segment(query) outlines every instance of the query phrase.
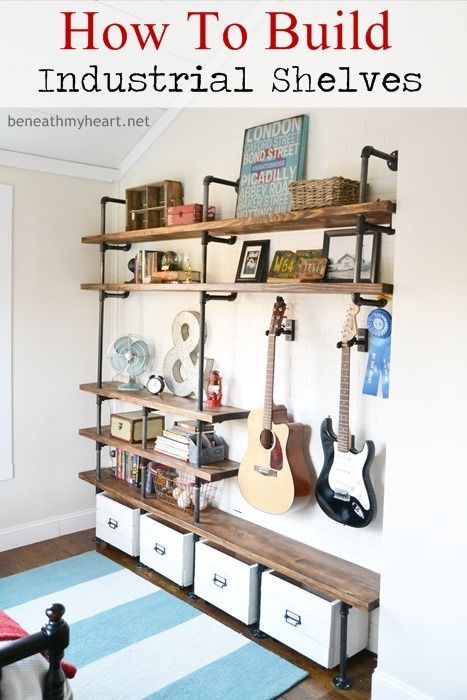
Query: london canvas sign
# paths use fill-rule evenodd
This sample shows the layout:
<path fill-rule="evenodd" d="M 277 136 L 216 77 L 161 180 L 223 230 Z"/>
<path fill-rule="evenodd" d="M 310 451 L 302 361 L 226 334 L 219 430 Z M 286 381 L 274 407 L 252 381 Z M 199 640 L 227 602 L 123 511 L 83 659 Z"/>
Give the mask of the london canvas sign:
<path fill-rule="evenodd" d="M 290 211 L 290 199 L 289 183 L 303 178 L 309 118 L 305 115 L 299 115 L 245 129 L 236 213 L 237 217 L 259 216 L 265 214 Z"/>

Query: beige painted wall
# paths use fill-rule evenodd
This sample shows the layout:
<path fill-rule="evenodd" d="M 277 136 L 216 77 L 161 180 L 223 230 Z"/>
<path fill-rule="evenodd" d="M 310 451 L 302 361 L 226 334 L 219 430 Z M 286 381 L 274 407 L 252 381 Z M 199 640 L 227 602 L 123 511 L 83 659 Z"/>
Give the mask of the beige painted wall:
<path fill-rule="evenodd" d="M 91 398 L 80 394 L 77 388 L 80 381 L 94 378 L 96 357 L 97 300 L 79 290 L 82 280 L 97 278 L 98 258 L 95 249 L 81 245 L 80 238 L 83 233 L 98 230 L 100 197 L 108 193 L 112 185 L 18 169 L 0 168 L 0 183 L 13 186 L 14 205 L 13 240 L 13 408 L 14 430 L 14 479 L 0 482 L 0 544 L 5 547 L 21 544 L 23 536 L 30 541 L 45 539 L 67 529 L 78 529 L 72 515 L 93 508 L 93 496 L 90 489 L 78 481 L 76 475 L 79 470 L 93 465 L 94 449 L 77 436 L 78 427 L 88 423 L 92 414 Z M 31 533 L 22 532 L 27 523 L 34 523 Z"/>

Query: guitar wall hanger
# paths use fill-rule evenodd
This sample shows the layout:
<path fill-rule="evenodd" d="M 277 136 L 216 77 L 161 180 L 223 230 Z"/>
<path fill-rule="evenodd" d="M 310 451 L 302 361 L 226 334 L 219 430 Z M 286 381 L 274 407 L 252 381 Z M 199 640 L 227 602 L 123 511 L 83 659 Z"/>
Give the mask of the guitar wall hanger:
<path fill-rule="evenodd" d="M 359 351 L 366 352 L 368 351 L 368 330 L 363 328 L 358 330 L 357 335 L 347 341 L 340 341 L 335 345 L 339 350 L 343 347 L 351 347 L 357 345 Z"/>
<path fill-rule="evenodd" d="M 351 299 L 354 304 L 359 307 L 364 306 L 374 307 L 381 308 L 386 306 L 388 300 L 386 298 L 382 298 L 374 300 L 370 299 L 364 298 L 358 293 L 351 293 Z"/>
<path fill-rule="evenodd" d="M 286 335 L 286 341 L 291 341 L 295 340 L 295 319 L 290 319 L 285 322 L 285 326 L 279 327 L 275 332 L 275 336 Z M 265 331 L 265 336 L 269 336 L 270 331 L 269 330 Z"/>

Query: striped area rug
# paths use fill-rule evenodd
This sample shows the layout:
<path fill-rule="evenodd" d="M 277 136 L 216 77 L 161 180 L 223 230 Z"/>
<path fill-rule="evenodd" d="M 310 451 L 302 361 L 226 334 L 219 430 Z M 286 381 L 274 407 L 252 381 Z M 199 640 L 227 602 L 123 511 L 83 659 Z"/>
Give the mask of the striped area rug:
<path fill-rule="evenodd" d="M 88 553 L 0 579 L 0 607 L 31 633 L 38 631 L 45 621 L 44 611 L 51 603 L 60 602 L 66 606 L 65 618 L 71 629 L 71 640 L 65 657 L 79 668 L 71 683 L 76 700 L 269 700 L 277 697 L 306 677 L 307 673 L 211 618 L 198 610 L 96 552 Z"/>

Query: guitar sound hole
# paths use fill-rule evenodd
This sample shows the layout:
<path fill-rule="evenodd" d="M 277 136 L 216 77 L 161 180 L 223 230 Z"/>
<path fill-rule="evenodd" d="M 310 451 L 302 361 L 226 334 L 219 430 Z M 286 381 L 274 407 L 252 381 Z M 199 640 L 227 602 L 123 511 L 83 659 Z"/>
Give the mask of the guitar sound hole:
<path fill-rule="evenodd" d="M 278 471 L 282 469 L 283 465 L 283 459 L 282 448 L 279 440 L 271 430 L 263 429 L 260 435 L 260 442 L 263 448 L 270 451 L 269 462 L 269 467 L 274 470 Z"/>
<path fill-rule="evenodd" d="M 260 435 L 260 442 L 263 448 L 269 450 L 274 446 L 274 434 L 271 430 L 263 429 Z"/>

